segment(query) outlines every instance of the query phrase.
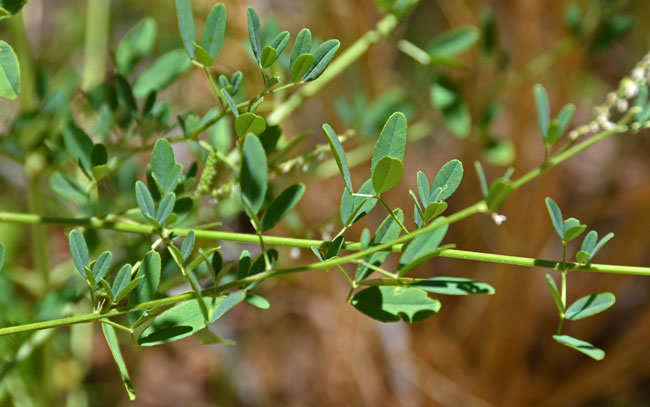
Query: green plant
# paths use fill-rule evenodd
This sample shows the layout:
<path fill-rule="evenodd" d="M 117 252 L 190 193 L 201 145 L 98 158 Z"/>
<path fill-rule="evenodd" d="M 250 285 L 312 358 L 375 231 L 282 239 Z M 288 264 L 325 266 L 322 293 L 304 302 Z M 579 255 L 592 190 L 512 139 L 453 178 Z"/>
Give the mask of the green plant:
<path fill-rule="evenodd" d="M 43 271 L 43 292 L 50 292 L 48 257 L 42 231 L 44 224 L 73 227 L 67 236 L 72 264 L 81 277 L 69 283 L 73 290 L 52 291 L 57 307 L 38 322 L 5 323 L 0 335 L 20 335 L 12 350 L 15 355 L 35 349 L 31 332 L 89 322 L 99 322 L 131 400 L 136 396 L 120 351 L 118 331 L 123 331 L 138 346 L 154 346 L 194 335 L 203 343 L 232 344 L 211 330 L 209 326 L 243 301 L 262 309 L 270 307 L 268 301 L 254 291 L 260 282 L 283 275 L 335 268 L 349 284 L 347 302 L 363 313 L 382 322 L 427 320 L 441 310 L 443 295 L 494 294 L 490 284 L 459 276 L 411 277 L 407 274 L 436 256 L 554 269 L 561 275 L 560 290 L 552 276 L 546 277 L 561 319 L 554 340 L 599 360 L 605 353 L 587 342 L 562 334 L 563 321 L 582 319 L 613 306 L 613 293 L 597 293 L 567 304 L 567 274 L 572 271 L 650 275 L 650 268 L 593 264 L 592 257 L 613 235 L 598 240 L 597 231 L 588 232 L 573 263 L 567 258 L 567 244 L 587 229 L 576 218 L 564 219 L 558 206 L 549 197 L 546 202 L 553 226 L 562 242 L 563 259 L 554 261 L 461 250 L 443 242 L 451 224 L 475 214 L 487 214 L 499 225 L 506 219 L 497 212 L 509 195 L 551 168 L 614 134 L 635 133 L 650 126 L 647 55 L 598 110 L 593 121 L 568 132 L 575 107 L 567 104 L 553 119 L 544 87 L 537 85 L 533 92 L 545 154 L 541 165 L 514 179 L 512 169 L 489 184 L 479 161 L 475 164 L 483 199 L 464 209 L 447 215 L 448 201 L 461 183 L 465 169 L 460 161 L 452 158 L 430 179 L 424 171 L 416 173 L 417 191 L 409 191 L 413 204 L 413 222 L 407 222 L 405 211 L 391 208 L 384 198 L 403 179 L 408 117 L 401 111 L 387 117 L 370 154 L 369 179 L 355 186 L 342 142 L 346 138 L 324 123 L 317 153 L 330 150 L 344 183 L 340 206 L 342 228 L 332 239 L 316 240 L 265 234 L 285 219 L 305 193 L 306 185 L 287 181 L 282 174 L 300 163 L 318 161 L 318 154 L 284 161 L 301 139 L 285 140 L 280 122 L 362 54 L 380 37 L 388 35 L 415 2 L 395 2 L 375 28 L 337 56 L 339 40 L 313 41 L 310 29 L 300 30 L 287 59 L 290 32 L 264 32 L 258 14 L 250 7 L 247 12 L 250 53 L 262 79 L 262 88 L 251 97 L 242 95 L 249 79 L 240 72 L 217 74 L 212 69 L 226 37 L 226 6 L 217 3 L 208 15 L 201 42 L 197 42 L 195 21 L 189 0 L 175 0 L 182 47 L 166 52 L 140 73 L 134 67 L 153 49 L 156 23 L 148 17 L 133 27 L 117 45 L 113 78 L 103 78 L 91 70 L 84 79 L 86 108 L 94 117 L 92 128 L 82 125 L 61 101 L 70 99 L 64 86 L 39 100 L 39 117 L 22 117 L 34 126 L 55 127 L 58 131 L 41 133 L 28 126 L 8 136 L 3 151 L 23 164 L 35 189 L 46 176 L 50 187 L 79 216 L 67 217 L 44 216 L 35 205 L 27 213 L 0 211 L 0 221 L 33 225 L 35 266 Z M 401 51 L 437 71 L 428 93 L 453 135 L 467 136 L 471 127 L 468 109 L 457 86 L 441 71 L 463 66 L 457 56 L 478 42 L 479 29 L 461 26 L 434 39 L 426 51 L 405 40 L 397 42 Z M 193 66 L 203 72 L 218 106 L 201 115 L 185 112 L 170 122 L 171 105 L 158 99 L 158 93 Z M 18 60 L 6 42 L 0 44 L 0 96 L 12 98 L 18 94 Z M 221 212 L 243 212 L 252 225 L 253 233 L 220 231 L 213 201 L 219 202 Z M 383 209 L 388 214 L 374 232 L 365 229 L 359 242 L 345 241 L 346 231 L 371 211 Z M 317 261 L 306 265 L 280 267 L 280 252 L 271 246 L 311 249 Z M 224 261 L 217 240 L 259 245 L 258 257 L 243 249 L 237 261 Z M 101 243 L 100 230 L 141 235 L 142 239 L 120 242 L 135 258 Z M 139 152 L 152 152 L 142 180 L 128 164 Z M 196 160 L 186 168 L 176 157 L 173 144 L 185 143 Z M 68 316 L 69 304 L 89 305 L 90 312 Z M 391 252 L 401 252 L 395 271 L 383 265 Z M 181 294 L 168 295 L 169 287 L 191 287 Z M 4 258 L 4 246 L 0 246 L 0 267 Z M 284 93 L 295 87 L 300 88 L 288 97 Z M 83 280 L 86 292 L 76 291 Z M 622 114 L 613 121 L 615 108 Z M 41 199 L 33 190 L 35 204 Z"/>

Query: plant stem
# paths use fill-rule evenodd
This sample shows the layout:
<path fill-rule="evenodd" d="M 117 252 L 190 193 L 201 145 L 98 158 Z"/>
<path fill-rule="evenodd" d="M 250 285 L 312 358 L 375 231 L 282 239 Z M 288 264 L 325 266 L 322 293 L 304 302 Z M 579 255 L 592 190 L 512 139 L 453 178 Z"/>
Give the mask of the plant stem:
<path fill-rule="evenodd" d="M 378 195 L 373 198 L 376 198 L 380 203 L 388 212 L 390 215 L 396 222 L 400 227 L 404 233 L 409 234 L 408 230 L 402 222 L 395 214 L 391 208 L 387 205 L 383 199 L 381 199 L 379 195 Z"/>
<path fill-rule="evenodd" d="M 369 48 L 383 38 L 387 37 L 395 28 L 399 20 L 398 17 L 392 14 L 388 14 L 377 23 L 374 28 L 367 32 L 343 52 L 333 61 L 319 78 L 307 84 L 281 104 L 266 118 L 269 125 L 275 125 L 281 122 L 287 117 L 307 99 L 317 93 L 327 84 L 336 77 L 369 50 Z"/>
<path fill-rule="evenodd" d="M 21 12 L 8 20 L 9 28 L 20 65 L 21 86 L 20 95 L 20 101 L 22 110 L 28 111 L 36 108 L 38 103 L 36 96 L 36 91 L 35 76 L 32 56 L 30 51 L 23 20 L 23 13 Z"/>
<path fill-rule="evenodd" d="M 82 90 L 88 91 L 103 82 L 105 79 L 108 44 L 109 22 L 111 1 L 101 0 L 87 0 L 86 23 L 84 57 L 84 64 L 82 82 Z"/>

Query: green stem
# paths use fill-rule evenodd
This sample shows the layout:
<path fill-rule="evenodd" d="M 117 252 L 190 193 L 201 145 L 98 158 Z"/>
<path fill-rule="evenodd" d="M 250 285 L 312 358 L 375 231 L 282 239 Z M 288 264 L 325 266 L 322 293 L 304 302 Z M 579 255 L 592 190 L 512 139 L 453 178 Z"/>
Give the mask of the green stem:
<path fill-rule="evenodd" d="M 396 222 L 400 227 L 404 233 L 409 234 L 409 231 L 395 214 L 393 211 L 386 203 L 383 199 L 381 199 L 379 195 L 375 196 L 375 197 L 380 203 L 388 212 L 390 215 Z"/>
<path fill-rule="evenodd" d="M 354 288 L 355 284 L 354 282 L 348 275 L 345 271 L 342 266 L 338 265 L 337 268 L 346 279 L 352 288 Z"/>
<path fill-rule="evenodd" d="M 38 103 L 36 92 L 35 74 L 34 69 L 32 56 L 29 47 L 23 20 L 22 12 L 9 19 L 8 23 L 12 38 L 13 46 L 16 51 L 20 66 L 21 85 L 20 98 L 21 108 L 28 111 L 36 108 Z"/>
<path fill-rule="evenodd" d="M 368 51 L 370 47 L 382 39 L 388 36 L 395 28 L 399 20 L 394 14 L 388 14 L 378 22 L 374 28 L 367 32 L 343 52 L 342 52 L 338 58 L 334 59 L 322 75 L 316 80 L 307 84 L 281 104 L 268 116 L 267 121 L 268 125 L 275 125 L 280 123 L 287 117 L 307 99 L 320 91 L 328 83 Z"/>
<path fill-rule="evenodd" d="M 133 334 L 133 330 L 130 328 L 120 324 L 114 322 L 108 319 L 100 319 L 101 322 L 114 327 L 123 331 Z"/>
<path fill-rule="evenodd" d="M 82 82 L 82 89 L 87 92 L 105 80 L 108 51 L 109 21 L 110 15 L 110 1 L 102 0 L 87 0 L 86 23 L 84 57 L 84 64 Z"/>

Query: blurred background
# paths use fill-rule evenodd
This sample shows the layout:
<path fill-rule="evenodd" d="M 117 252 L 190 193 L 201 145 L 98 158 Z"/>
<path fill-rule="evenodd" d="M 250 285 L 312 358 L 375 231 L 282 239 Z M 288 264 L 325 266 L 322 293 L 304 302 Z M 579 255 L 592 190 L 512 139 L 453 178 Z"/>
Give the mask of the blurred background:
<path fill-rule="evenodd" d="M 436 258 L 417 269 L 415 276 L 451 275 L 486 281 L 496 287 L 496 295 L 441 299 L 443 307 L 437 316 L 415 324 L 375 322 L 345 303 L 348 283 L 337 274 L 317 271 L 267 281 L 256 289 L 272 303 L 268 311 L 242 305 L 217 322 L 216 331 L 237 342 L 237 346 L 201 345 L 194 337 L 152 348 L 131 346 L 125 336 L 122 348 L 139 398 L 129 403 L 99 326 L 87 325 L 61 329 L 53 335 L 51 348 L 20 363 L 3 365 L 0 398 L 5 406 L 43 406 L 39 392 L 49 392 L 52 405 L 101 406 L 650 406 L 650 278 L 574 272 L 569 275 L 569 301 L 597 291 L 611 291 L 619 300 L 610 310 L 593 318 L 565 325 L 565 333 L 588 340 L 608 353 L 599 363 L 554 342 L 558 314 L 544 279 L 546 270 Z M 465 162 L 465 178 L 446 213 L 452 213 L 482 199 L 472 163 L 480 159 L 490 180 L 514 166 L 514 178 L 543 162 L 544 154 L 533 101 L 532 86 L 541 82 L 549 93 L 552 115 L 570 101 L 578 107 L 571 127 L 590 121 L 592 111 L 650 49 L 650 2 L 621 0 L 545 1 L 420 1 L 395 30 L 282 122 L 286 139 L 311 131 L 301 147 L 303 155 L 327 141 L 320 127 L 326 122 L 348 136 L 344 145 L 348 154 L 356 153 L 352 177 L 357 186 L 370 176 L 364 146 L 373 144 L 385 120 L 396 109 L 407 113 L 410 128 L 404 179 L 386 198 L 392 207 L 402 207 L 411 226 L 412 204 L 407 190 L 416 188 L 416 171 L 423 170 L 431 180 L 442 164 L 455 157 Z M 602 235 L 612 231 L 617 236 L 595 257 L 598 263 L 650 266 L 650 159 L 650 144 L 643 132 L 609 139 L 546 173 L 511 195 L 499 211 L 509 219 L 499 227 L 488 216 L 475 216 L 452 225 L 445 240 L 461 249 L 548 259 L 561 259 L 561 246 L 549 221 L 543 198 L 552 196 L 567 217 L 576 217 Z M 342 52 L 382 18 L 382 0 L 253 1 L 225 1 L 228 11 L 228 36 L 213 71 L 228 74 L 240 69 L 247 79 L 245 93 L 250 98 L 261 90 L 261 78 L 247 52 L 246 6 L 257 9 L 264 27 L 274 25 L 295 35 L 305 26 L 319 39 L 339 38 Z M 31 0 L 22 11 L 28 42 L 36 69 L 61 87 L 70 81 L 70 108 L 79 122 L 89 121 L 74 94 L 83 65 L 86 1 Z M 328 239 L 341 228 L 338 211 L 343 185 L 334 163 L 326 159 L 291 171 L 288 176 L 307 185 L 307 193 L 290 219 L 272 232 L 287 236 Z M 7 249 L 7 262 L 0 279 L 0 312 L 3 326 L 47 311 L 30 256 L 29 228 L 0 223 L 0 236 Z M 153 55 L 181 46 L 173 1 L 110 1 L 109 48 L 112 52 L 126 31 L 145 16 L 153 16 L 159 29 Z M 423 66 L 397 48 L 402 38 L 423 48 L 436 36 L 464 24 L 479 27 L 482 36 L 472 48 L 458 56 L 462 66 Z M 193 68 L 158 97 L 170 103 L 174 115 L 189 111 L 202 115 L 216 104 L 202 71 Z M 25 210 L 28 182 L 16 157 L 3 146 L 0 201 L 3 210 Z M 451 116 L 432 105 L 429 86 L 443 77 L 452 84 L 463 108 Z M 65 227 L 48 227 L 45 233 L 52 249 L 50 264 L 71 275 Z M 0 101 L 0 132 L 8 139 L 16 131 L 21 102 Z M 42 214 L 74 214 L 43 182 Z M 350 229 L 345 240 L 358 240 L 362 227 L 376 228 L 386 214 L 379 208 Z M 310 252 L 292 253 L 280 250 L 281 267 L 315 261 Z M 192 0 L 199 33 L 213 1 Z M 232 213 L 222 215 L 227 230 L 248 231 L 247 220 Z M 6 23 L 1 23 L 0 37 L 14 44 L 19 41 Z M 244 246 L 223 244 L 227 261 L 237 257 Z M 9 355 L 13 339 L 4 338 L 1 351 Z M 87 302 L 76 305 L 74 313 L 88 312 Z M 133 243 L 134 256 L 140 256 L 145 245 Z M 137 157 L 141 171 L 149 157 Z M 64 290 L 65 277 L 52 283 Z M 192 158 L 180 148 L 180 157 Z M 391 255 L 386 265 L 397 264 Z"/>

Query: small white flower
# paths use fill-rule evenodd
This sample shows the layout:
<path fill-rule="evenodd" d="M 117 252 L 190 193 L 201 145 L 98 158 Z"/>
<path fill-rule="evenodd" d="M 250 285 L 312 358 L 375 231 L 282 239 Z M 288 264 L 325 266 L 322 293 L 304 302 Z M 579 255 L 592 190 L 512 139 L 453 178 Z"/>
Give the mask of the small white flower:
<path fill-rule="evenodd" d="M 644 80 L 643 79 L 645 75 L 644 69 L 640 67 L 637 67 L 633 69 L 631 73 L 631 76 L 633 80 L 638 82 L 642 80 Z"/>
<path fill-rule="evenodd" d="M 594 132 L 592 133 L 598 132 L 599 128 L 599 124 L 598 123 L 594 121 L 594 122 L 589 123 L 588 128 L 588 132 Z"/>
<path fill-rule="evenodd" d="M 309 169 L 309 165 L 307 164 L 305 164 L 301 167 L 302 171 L 303 172 L 307 172 Z"/>
<path fill-rule="evenodd" d="M 608 121 L 602 124 L 601 125 L 604 130 L 610 130 L 614 128 L 615 126 L 616 125 L 612 122 Z"/>
<path fill-rule="evenodd" d="M 628 110 L 628 103 L 626 99 L 619 99 L 616 104 L 616 107 L 619 112 L 622 113 Z"/>
<path fill-rule="evenodd" d="M 325 241 L 330 241 L 332 237 L 330 233 L 326 232 L 325 232 L 321 234 L 321 239 Z"/>
<path fill-rule="evenodd" d="M 496 225 L 499 226 L 507 220 L 506 216 L 505 216 L 495 212 L 491 214 L 491 216 Z"/>
<path fill-rule="evenodd" d="M 571 130 L 568 134 L 569 139 L 572 140 L 576 140 L 579 136 L 579 134 L 577 130 Z"/>
<path fill-rule="evenodd" d="M 290 257 L 295 260 L 299 258 L 301 254 L 301 250 L 299 248 L 295 247 L 291 249 L 290 253 Z"/>
<path fill-rule="evenodd" d="M 607 102 L 609 105 L 613 105 L 618 99 L 618 97 L 616 93 L 614 92 L 610 92 L 607 96 Z"/>

